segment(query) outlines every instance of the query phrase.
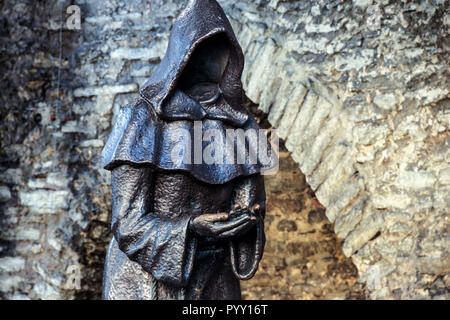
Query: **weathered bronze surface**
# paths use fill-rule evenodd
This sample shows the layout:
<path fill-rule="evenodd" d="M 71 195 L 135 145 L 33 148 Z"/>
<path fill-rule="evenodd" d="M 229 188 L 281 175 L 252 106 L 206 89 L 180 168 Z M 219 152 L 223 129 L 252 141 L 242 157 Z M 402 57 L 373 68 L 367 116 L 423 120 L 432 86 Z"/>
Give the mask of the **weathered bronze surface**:
<path fill-rule="evenodd" d="M 102 154 L 103 164 L 112 174 L 112 229 L 114 236 L 110 244 L 104 274 L 103 299 L 241 299 L 239 281 L 251 278 L 256 271 L 263 252 L 265 240 L 264 231 L 265 201 L 264 180 L 261 174 L 266 165 L 249 161 L 250 151 L 244 153 L 244 163 L 196 163 L 189 154 L 188 161 L 174 161 L 172 152 L 175 147 L 174 133 L 181 129 L 193 134 L 198 126 L 202 133 L 213 128 L 224 140 L 228 129 L 258 129 L 257 123 L 243 105 L 241 77 L 244 64 L 243 54 L 228 20 L 216 0 L 192 0 L 174 24 L 166 54 L 151 78 L 142 88 L 139 99 L 132 105 L 121 108 Z"/>

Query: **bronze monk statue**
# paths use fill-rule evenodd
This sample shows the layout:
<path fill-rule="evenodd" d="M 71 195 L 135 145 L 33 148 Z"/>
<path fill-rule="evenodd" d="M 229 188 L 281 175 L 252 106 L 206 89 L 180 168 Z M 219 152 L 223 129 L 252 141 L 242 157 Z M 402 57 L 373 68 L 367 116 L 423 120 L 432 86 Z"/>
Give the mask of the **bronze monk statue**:
<path fill-rule="evenodd" d="M 174 138 L 180 128 L 192 134 L 198 127 L 202 133 L 213 128 L 221 139 L 226 139 L 227 129 L 259 130 L 256 121 L 243 105 L 243 92 L 241 79 L 244 63 L 243 53 L 223 10 L 215 0 L 191 0 L 174 24 L 166 54 L 150 79 L 141 89 L 139 99 L 133 104 L 121 108 L 102 154 L 103 166 L 112 173 L 112 226 L 113 238 L 109 247 L 104 274 L 103 299 L 241 299 L 239 280 L 249 279 L 255 274 L 264 249 L 265 188 L 262 172 L 270 166 L 259 161 L 250 161 L 252 150 L 237 151 L 244 160 L 239 163 L 197 163 L 186 149 L 181 149 L 184 161 L 174 161 L 173 152 L 176 142 Z M 271 153 L 272 149 L 268 143 L 266 152 Z"/>

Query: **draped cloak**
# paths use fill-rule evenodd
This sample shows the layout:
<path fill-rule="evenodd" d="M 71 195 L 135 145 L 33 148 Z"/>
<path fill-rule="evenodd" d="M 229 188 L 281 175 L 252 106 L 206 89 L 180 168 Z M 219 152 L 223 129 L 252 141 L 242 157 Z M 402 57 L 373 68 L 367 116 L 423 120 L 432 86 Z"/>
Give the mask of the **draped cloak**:
<path fill-rule="evenodd" d="M 191 219 L 199 214 L 221 212 L 229 212 L 235 203 L 251 206 L 258 203 L 261 207 L 261 216 L 265 215 L 265 200 L 264 183 L 261 173 L 273 167 L 276 155 L 269 144 L 254 145 L 248 141 L 249 136 L 245 136 L 245 151 L 238 151 L 234 146 L 220 150 L 224 159 L 237 151 L 240 161 L 199 162 L 194 149 L 204 150 L 212 140 L 195 138 L 199 132 L 203 137 L 212 129 L 214 133 L 214 141 L 228 141 L 227 130 L 241 129 L 258 133 L 259 126 L 243 105 L 241 77 L 244 65 L 243 54 L 231 26 L 222 9 L 215 0 L 191 0 L 173 25 L 166 54 L 151 77 L 140 90 L 140 97 L 134 104 L 120 108 L 111 133 L 102 153 L 103 166 L 112 172 L 113 203 L 112 224 L 113 237 L 108 252 L 104 275 L 103 299 L 240 299 L 239 280 L 252 278 L 262 256 L 265 241 L 263 219 L 245 235 L 226 241 L 197 237 L 190 233 L 188 226 Z M 218 84 L 220 96 L 207 108 L 180 89 L 178 84 L 185 68 L 198 46 L 205 41 L 218 36 L 224 37 L 229 50 L 226 66 Z M 263 150 L 265 161 L 254 155 L 260 155 Z"/>

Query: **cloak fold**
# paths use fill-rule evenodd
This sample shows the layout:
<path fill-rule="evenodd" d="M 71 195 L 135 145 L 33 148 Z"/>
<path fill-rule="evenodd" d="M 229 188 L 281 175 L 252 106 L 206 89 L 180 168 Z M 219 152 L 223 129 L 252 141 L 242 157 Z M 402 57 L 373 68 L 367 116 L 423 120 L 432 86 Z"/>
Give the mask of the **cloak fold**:
<path fill-rule="evenodd" d="M 265 201 L 266 197 L 263 176 L 259 175 L 255 175 L 245 179 L 237 186 L 235 194 L 231 203 L 239 203 L 250 208 L 257 203 L 260 207 L 260 211 L 261 219 L 255 227 L 246 234 L 238 238 L 232 239 L 229 244 L 230 250 L 230 259 L 233 272 L 236 277 L 241 280 L 247 280 L 253 277 L 257 270 L 259 263 L 262 258 L 265 244 L 264 221 L 266 210 Z"/>
<path fill-rule="evenodd" d="M 197 242 L 197 238 L 188 236 L 188 228 L 190 216 L 184 215 L 173 218 L 168 214 L 150 212 L 150 204 L 148 200 L 151 195 L 151 182 L 153 169 L 147 168 L 132 168 L 127 166 L 126 170 L 122 167 L 113 171 L 112 179 L 113 191 L 113 207 L 112 230 L 119 248 L 131 260 L 141 265 L 144 270 L 151 274 L 156 280 L 176 286 L 183 286 L 187 284 L 192 271 Z"/>
<path fill-rule="evenodd" d="M 252 278 L 256 272 L 263 254 L 264 244 L 265 246 L 264 226 L 261 221 L 255 228 L 242 238 L 230 241 L 230 259 L 233 272 L 236 277 L 241 280 L 248 280 Z"/>
<path fill-rule="evenodd" d="M 222 140 L 224 147 L 229 140 L 226 130 L 235 128 L 220 121 L 208 119 L 197 123 L 200 127 L 199 133 L 202 137 L 198 137 L 195 133 L 195 122 L 184 120 L 169 122 L 162 121 L 155 116 L 145 102 L 141 101 L 135 105 L 121 108 L 116 120 L 109 138 L 102 152 L 102 160 L 104 168 L 111 170 L 121 164 L 152 165 L 163 170 L 182 170 L 188 172 L 201 181 L 213 184 L 222 184 L 240 176 L 246 176 L 257 173 L 261 173 L 272 168 L 276 156 L 269 143 L 256 144 L 248 142 L 248 136 L 245 136 L 246 142 L 245 154 L 240 150 L 236 149 L 235 143 L 230 143 L 231 148 L 217 148 L 222 152 L 221 163 L 217 163 L 212 158 L 209 164 L 204 156 L 208 146 L 212 144 L 211 138 L 201 142 L 200 150 L 196 152 L 195 145 L 200 139 L 205 138 L 205 134 L 214 132 L 214 139 Z M 242 130 L 254 130 L 255 134 L 259 134 L 259 128 L 254 118 L 249 118 Z M 200 154 L 202 161 L 196 164 L 195 154 Z M 238 156 L 242 158 L 242 164 L 238 163 Z M 264 152 L 265 158 L 258 157 Z M 232 162 L 227 159 L 234 159 Z"/>

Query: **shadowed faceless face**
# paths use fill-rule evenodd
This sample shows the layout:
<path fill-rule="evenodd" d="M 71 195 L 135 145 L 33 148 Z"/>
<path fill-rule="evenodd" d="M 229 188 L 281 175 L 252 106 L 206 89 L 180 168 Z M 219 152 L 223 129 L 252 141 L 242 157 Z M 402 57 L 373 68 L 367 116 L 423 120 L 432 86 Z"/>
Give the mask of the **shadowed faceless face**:
<path fill-rule="evenodd" d="M 203 104 L 213 103 L 219 97 L 220 93 L 219 84 L 221 80 L 228 63 L 230 55 L 230 44 L 225 34 L 219 34 L 201 42 L 195 50 L 184 70 L 181 76 L 177 87 L 193 99 Z"/>

